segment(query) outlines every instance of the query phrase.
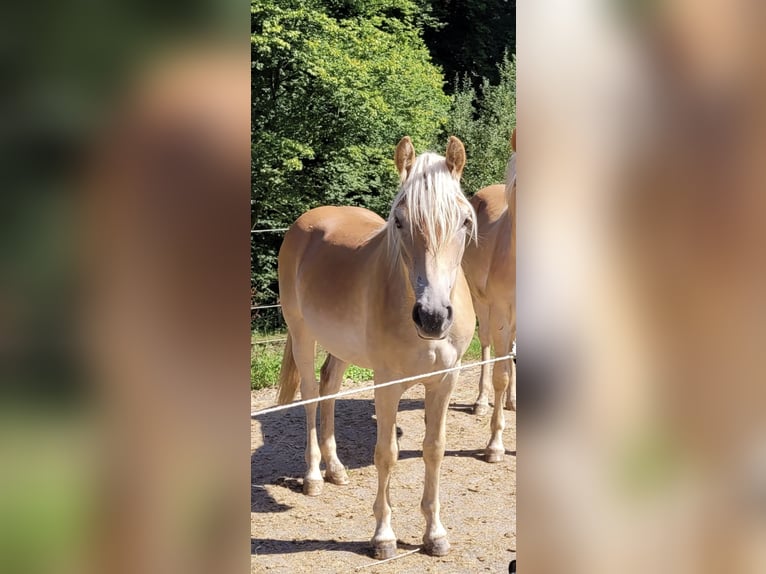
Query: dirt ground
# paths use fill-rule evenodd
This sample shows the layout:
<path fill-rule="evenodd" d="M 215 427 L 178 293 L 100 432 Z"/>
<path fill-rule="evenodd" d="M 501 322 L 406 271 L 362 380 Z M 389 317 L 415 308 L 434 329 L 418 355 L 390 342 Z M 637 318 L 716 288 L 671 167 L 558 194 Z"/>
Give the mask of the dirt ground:
<path fill-rule="evenodd" d="M 320 497 L 307 497 L 301 493 L 304 462 L 305 425 L 302 407 L 254 418 L 251 424 L 251 572 L 300 572 L 439 573 L 508 572 L 509 561 L 516 557 L 516 469 L 515 412 L 506 411 L 505 460 L 495 464 L 484 463 L 483 450 L 489 438 L 489 415 L 477 418 L 469 411 L 477 392 L 478 368 L 464 370 L 452 396 L 447 424 L 447 449 L 441 472 L 441 518 L 453 547 L 447 557 L 437 558 L 418 552 L 381 564 L 370 557 L 370 543 L 375 524 L 372 509 L 377 479 L 373 459 L 376 429 L 372 391 L 336 401 L 336 434 L 339 458 L 347 467 L 351 484 L 342 487 L 326 483 Z M 425 524 L 419 509 L 424 474 L 421 447 L 424 431 L 422 385 L 417 385 L 404 393 L 398 415 L 400 456 L 390 484 L 393 507 L 392 527 L 398 538 L 399 555 L 420 546 Z M 252 410 L 275 405 L 275 388 L 252 392 Z M 343 389 L 353 388 L 354 383 L 345 383 Z"/>

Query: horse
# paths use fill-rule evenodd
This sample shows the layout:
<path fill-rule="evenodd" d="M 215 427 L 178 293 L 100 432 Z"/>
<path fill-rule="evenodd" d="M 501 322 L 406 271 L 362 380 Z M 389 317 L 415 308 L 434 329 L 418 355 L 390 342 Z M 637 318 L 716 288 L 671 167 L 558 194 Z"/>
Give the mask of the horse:
<path fill-rule="evenodd" d="M 467 246 L 463 261 L 463 267 L 470 289 L 479 325 L 479 337 L 482 349 L 482 361 L 490 360 L 490 345 L 494 346 L 495 356 L 509 355 L 516 336 L 516 210 L 515 206 L 516 182 L 515 129 L 511 140 L 513 152 L 507 165 L 505 185 L 494 185 L 482 189 L 470 199 L 477 215 L 478 241 Z M 488 462 L 498 462 L 503 459 L 505 451 L 502 440 L 505 419 L 502 406 L 503 393 L 507 390 L 506 409 L 516 410 L 516 370 L 514 361 L 509 359 L 495 362 L 491 369 L 491 378 L 495 393 L 494 407 L 491 422 L 491 438 L 485 451 L 485 457 Z M 482 364 L 478 394 L 473 413 L 482 415 L 488 412 L 488 382 L 490 378 L 490 364 Z"/>
<path fill-rule="evenodd" d="M 294 399 L 298 385 L 303 399 L 336 393 L 349 363 L 373 369 L 375 384 L 459 366 L 474 333 L 475 319 L 469 288 L 460 265 L 466 244 L 476 238 L 476 216 L 459 183 L 465 164 L 465 148 L 458 138 L 450 136 L 445 157 L 429 152 L 417 156 L 410 138 L 406 136 L 397 144 L 394 159 L 401 181 L 387 220 L 360 207 L 319 207 L 302 214 L 286 233 L 278 258 L 279 295 L 288 331 L 278 389 L 278 402 L 283 405 Z M 445 556 L 451 547 L 440 519 L 439 474 L 445 448 L 445 429 L 448 403 L 459 374 L 455 371 L 418 380 L 425 385 L 424 489 L 420 507 L 426 521 L 424 548 L 430 555 Z M 396 417 L 401 395 L 416 381 L 375 388 L 374 397 L 377 431 L 374 461 L 378 476 L 377 493 L 373 507 L 377 527 L 371 541 L 375 558 L 384 559 L 395 556 L 397 539 L 391 527 L 390 478 L 397 459 Z M 302 481 L 305 495 L 319 495 L 323 487 L 319 457 L 325 464 L 324 480 L 341 486 L 349 482 L 346 470 L 337 456 L 334 432 L 334 398 L 321 402 L 319 438 L 316 429 L 316 403 L 305 405 L 307 428 L 305 457 L 308 468 Z M 317 384 L 314 367 L 316 342 L 329 352 Z"/>

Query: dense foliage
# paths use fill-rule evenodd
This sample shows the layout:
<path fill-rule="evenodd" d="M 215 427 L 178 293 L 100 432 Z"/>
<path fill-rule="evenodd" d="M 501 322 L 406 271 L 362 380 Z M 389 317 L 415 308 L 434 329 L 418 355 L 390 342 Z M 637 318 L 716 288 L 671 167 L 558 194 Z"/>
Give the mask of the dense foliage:
<path fill-rule="evenodd" d="M 485 78 L 494 84 L 501 80 L 497 64 L 503 57 L 505 52 L 515 52 L 515 0 L 431 0 L 429 14 L 436 25 L 427 25 L 424 31 L 424 38 L 433 56 L 434 61 L 443 68 L 448 85 L 447 90 L 451 93 L 458 88 L 458 77 L 467 78 L 474 88 L 478 88 Z"/>
<path fill-rule="evenodd" d="M 450 132 L 464 139 L 469 155 L 466 190 L 474 191 L 481 185 L 500 180 L 507 156 L 507 141 L 514 118 L 514 66 L 507 58 L 496 73 L 501 83 L 488 81 L 475 92 L 469 76 L 464 75 L 462 86 L 451 98 L 445 90 L 444 76 L 424 40 L 424 30 L 436 31 L 443 25 L 434 18 L 431 4 L 423 0 L 258 0 L 251 3 L 252 117 L 252 221 L 254 230 L 288 227 L 302 212 L 319 205 L 360 204 L 385 216 L 398 184 L 392 158 L 395 143 L 404 135 L 411 135 L 417 150 L 442 149 Z M 277 301 L 276 258 L 282 233 L 253 234 L 252 249 L 253 300 L 257 305 Z M 260 310 L 253 315 L 258 330 L 269 330 L 279 324 L 279 310 Z"/>
<path fill-rule="evenodd" d="M 516 84 L 515 61 L 506 53 L 498 67 L 499 83 L 495 85 L 485 78 L 478 93 L 473 87 L 469 77 L 465 74 L 458 89 L 452 97 L 452 104 L 446 129 L 447 133 L 453 134 L 460 138 L 465 145 L 468 159 L 462 181 L 464 191 L 470 195 L 489 184 L 502 181 L 510 150 L 509 138 L 513 128 L 516 124 Z"/>

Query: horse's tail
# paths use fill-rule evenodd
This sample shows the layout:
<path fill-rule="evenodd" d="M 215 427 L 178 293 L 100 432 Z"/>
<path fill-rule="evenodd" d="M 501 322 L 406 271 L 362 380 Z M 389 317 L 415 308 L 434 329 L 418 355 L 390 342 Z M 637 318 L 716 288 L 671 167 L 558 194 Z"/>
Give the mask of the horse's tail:
<path fill-rule="evenodd" d="M 291 333 L 288 332 L 287 339 L 284 350 L 278 387 L 278 397 L 277 401 L 279 405 L 284 405 L 294 400 L 299 384 L 300 378 L 296 363 L 293 354 Z"/>

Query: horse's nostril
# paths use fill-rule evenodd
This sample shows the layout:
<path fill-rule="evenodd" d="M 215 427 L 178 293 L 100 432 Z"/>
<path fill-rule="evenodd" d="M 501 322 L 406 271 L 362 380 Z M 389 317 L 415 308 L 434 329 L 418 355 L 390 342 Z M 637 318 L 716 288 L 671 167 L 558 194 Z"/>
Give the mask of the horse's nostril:
<path fill-rule="evenodd" d="M 453 309 L 451 305 L 449 305 L 446 307 L 447 313 L 447 321 L 451 321 L 453 316 Z"/>
<path fill-rule="evenodd" d="M 421 313 L 422 307 L 420 303 L 416 303 L 413 308 L 412 314 L 412 318 L 414 322 L 417 326 L 422 328 L 422 322 Z"/>

